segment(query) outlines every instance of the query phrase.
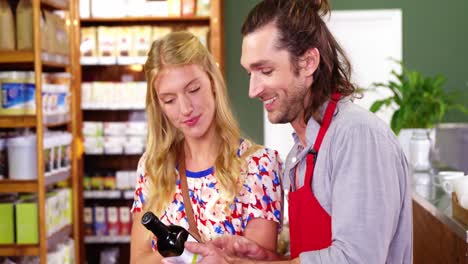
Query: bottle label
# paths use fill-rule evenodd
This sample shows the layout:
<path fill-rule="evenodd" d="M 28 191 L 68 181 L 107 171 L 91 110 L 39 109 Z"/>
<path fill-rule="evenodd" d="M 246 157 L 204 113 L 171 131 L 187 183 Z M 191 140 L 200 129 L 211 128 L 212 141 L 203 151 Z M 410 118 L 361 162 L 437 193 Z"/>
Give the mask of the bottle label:
<path fill-rule="evenodd" d="M 187 250 L 183 250 L 185 251 L 179 256 L 174 257 L 170 257 L 164 258 L 170 261 L 171 263 L 176 264 L 189 264 L 187 263 L 193 264 L 199 262 L 202 258 L 202 256 L 193 253 Z M 190 234 L 187 239 L 187 241 L 193 242 L 197 242 Z"/>

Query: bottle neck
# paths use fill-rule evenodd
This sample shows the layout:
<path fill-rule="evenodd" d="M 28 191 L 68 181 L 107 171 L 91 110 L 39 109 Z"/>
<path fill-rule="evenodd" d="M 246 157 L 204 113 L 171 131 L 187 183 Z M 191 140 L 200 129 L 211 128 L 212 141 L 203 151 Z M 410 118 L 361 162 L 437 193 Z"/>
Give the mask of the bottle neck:
<path fill-rule="evenodd" d="M 169 229 L 168 228 L 165 224 L 160 221 L 151 221 L 149 228 L 154 234 L 158 239 L 163 239 L 167 237 L 169 233 Z"/>

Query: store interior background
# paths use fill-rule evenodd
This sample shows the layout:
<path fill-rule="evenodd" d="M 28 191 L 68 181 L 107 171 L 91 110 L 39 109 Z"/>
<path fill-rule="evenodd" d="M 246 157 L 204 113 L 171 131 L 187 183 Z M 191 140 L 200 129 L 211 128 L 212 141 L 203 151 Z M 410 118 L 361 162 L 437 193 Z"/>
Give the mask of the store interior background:
<path fill-rule="evenodd" d="M 446 3 L 434 0 L 417 0 L 413 1 L 397 0 L 331 0 L 332 10 L 359 10 L 382 9 L 401 9 L 403 17 L 403 61 L 408 68 L 420 71 L 426 75 L 443 74 L 447 79 L 445 86 L 448 90 L 456 89 L 462 91 L 458 101 L 468 107 L 468 68 L 466 64 L 468 57 L 468 34 L 464 34 L 464 29 L 468 24 L 468 17 L 465 12 L 468 8 L 468 1 L 460 0 L 453 0 Z M 242 38 L 240 31 L 243 21 L 249 11 L 259 0 L 251 1 L 225 0 L 224 5 L 226 78 L 232 103 L 242 129 L 246 135 L 259 142 L 263 142 L 263 116 L 262 103 L 258 100 L 252 100 L 248 98 L 248 76 L 240 64 Z M 468 122 L 468 116 L 455 111 L 449 111 L 442 122 Z"/>

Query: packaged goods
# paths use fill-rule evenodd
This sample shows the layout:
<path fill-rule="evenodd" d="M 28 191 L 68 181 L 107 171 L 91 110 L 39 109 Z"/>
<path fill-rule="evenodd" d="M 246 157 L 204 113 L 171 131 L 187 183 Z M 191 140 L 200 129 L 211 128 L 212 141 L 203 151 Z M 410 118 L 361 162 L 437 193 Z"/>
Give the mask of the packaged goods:
<path fill-rule="evenodd" d="M 35 114 L 35 95 L 34 72 L 25 72 L 13 71 L 11 72 L 0 72 L 0 89 L 1 91 L 0 96 L 1 102 L 0 111 L 0 115 L 30 115 Z"/>
<path fill-rule="evenodd" d="M 89 18 L 91 16 L 90 1 L 91 0 L 80 0 L 79 3 L 79 10 L 80 18 Z"/>
<path fill-rule="evenodd" d="M 46 176 L 48 176 L 52 171 L 54 167 L 54 147 L 53 149 L 54 140 L 52 136 L 47 134 L 44 138 L 44 145 L 43 143 L 44 149 L 44 171 Z"/>
<path fill-rule="evenodd" d="M 31 179 L 37 179 L 37 175 L 36 144 L 36 135 L 28 135 L 26 136 L 21 136 L 10 138 L 7 141 L 8 154 L 9 176 L 10 179 L 26 180 Z"/>
<path fill-rule="evenodd" d="M 132 56 L 142 57 L 146 57 L 150 47 L 151 43 L 151 38 L 152 28 L 149 26 L 140 26 L 135 28 L 133 39 L 134 43 L 133 48 L 134 46 L 134 55 Z"/>
<path fill-rule="evenodd" d="M 1 34 L 0 43 L 0 50 L 15 50 L 15 35 L 14 24 L 13 13 L 9 4 L 7 0 L 0 0 L 0 30 Z"/>
<path fill-rule="evenodd" d="M 132 48 L 132 28 L 130 27 L 121 27 L 118 32 L 118 56 L 122 57 L 126 57 L 130 56 L 130 52 Z"/>
<path fill-rule="evenodd" d="M 98 52 L 97 51 L 97 35 L 96 28 L 94 27 L 83 27 L 85 28 L 81 28 L 81 42 L 80 46 L 81 58 L 88 57 L 97 57 Z"/>
<path fill-rule="evenodd" d="M 181 0 L 168 0 L 168 16 L 180 16 L 181 14 Z"/>
<path fill-rule="evenodd" d="M 84 214 L 83 219 L 85 227 L 85 235 L 92 235 L 94 234 L 93 227 L 93 209 L 90 207 L 85 207 L 84 210 Z"/>
<path fill-rule="evenodd" d="M 5 244 L 12 244 L 15 242 L 14 233 L 15 228 L 14 223 L 14 204 L 16 200 L 16 197 L 12 195 L 0 195 L 0 234 L 2 234 L 0 237 L 0 245 Z"/>
<path fill-rule="evenodd" d="M 38 230 L 39 226 L 38 219 L 38 210 L 37 197 L 35 196 L 31 196 L 23 199 L 17 202 L 15 209 L 16 217 L 15 221 L 16 225 L 16 244 L 37 244 L 39 241 L 39 234 Z"/>
<path fill-rule="evenodd" d="M 33 19 L 32 0 L 20 0 L 17 7 L 16 14 L 16 27 L 17 49 L 20 50 L 32 50 L 34 41 L 33 40 Z"/>
<path fill-rule="evenodd" d="M 114 206 L 110 206 L 112 207 L 107 207 L 107 223 L 108 235 L 112 236 L 116 236 L 119 235 L 120 230 L 119 225 L 119 217 L 118 208 Z"/>
<path fill-rule="evenodd" d="M 94 225 L 94 231 L 95 235 L 99 236 L 103 236 L 108 234 L 107 227 L 106 219 L 107 219 L 105 207 L 97 206 L 95 207 L 94 208 L 94 217 L 93 221 Z"/>
<path fill-rule="evenodd" d="M 196 15 L 199 16 L 209 16 L 211 12 L 211 1 L 209 0 L 196 0 L 197 2 L 196 11 Z"/>
<path fill-rule="evenodd" d="M 98 55 L 99 59 L 102 64 L 116 64 L 116 59 L 117 35 L 118 31 L 114 28 L 110 27 L 103 27 L 101 26 L 97 28 L 98 42 Z"/>
<path fill-rule="evenodd" d="M 184 16 L 195 16 L 196 12 L 196 0 L 181 0 L 181 15 Z"/>
<path fill-rule="evenodd" d="M 129 235 L 131 231 L 131 223 L 130 208 L 123 206 L 124 207 L 119 207 L 119 211 L 120 229 L 120 235 Z"/>

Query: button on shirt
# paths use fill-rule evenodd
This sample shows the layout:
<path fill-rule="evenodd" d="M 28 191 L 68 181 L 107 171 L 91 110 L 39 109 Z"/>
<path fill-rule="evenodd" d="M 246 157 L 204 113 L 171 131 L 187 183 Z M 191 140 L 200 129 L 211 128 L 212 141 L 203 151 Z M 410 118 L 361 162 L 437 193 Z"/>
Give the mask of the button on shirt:
<path fill-rule="evenodd" d="M 347 97 L 339 102 L 331 124 L 321 146 L 316 162 L 312 184 L 313 191 L 318 201 L 332 218 L 332 245 L 328 248 L 316 251 L 304 252 L 300 254 L 301 263 L 412 263 L 412 213 L 410 180 L 407 162 L 402 150 L 390 128 L 375 115 L 351 102 Z M 296 190 L 304 184 L 307 151 L 312 148 L 320 127 L 318 122 L 312 118 L 307 122 L 306 135 L 306 146 L 302 145 L 297 135 L 293 134 L 295 144 L 288 155 L 286 162 L 283 183 L 284 188 Z M 326 104 L 321 109 L 323 115 Z"/>

